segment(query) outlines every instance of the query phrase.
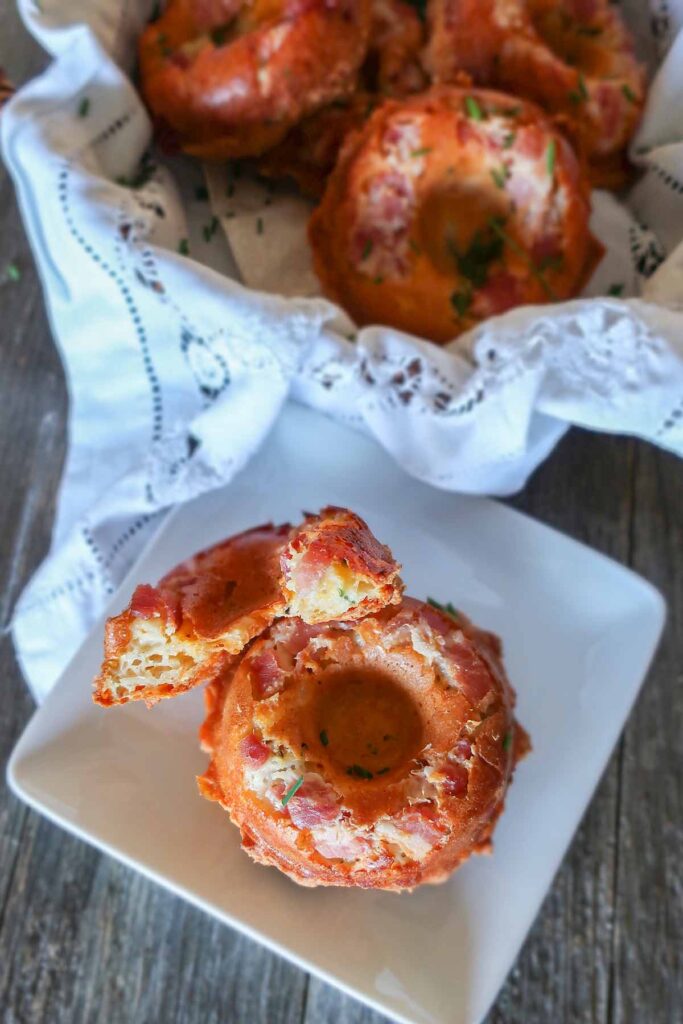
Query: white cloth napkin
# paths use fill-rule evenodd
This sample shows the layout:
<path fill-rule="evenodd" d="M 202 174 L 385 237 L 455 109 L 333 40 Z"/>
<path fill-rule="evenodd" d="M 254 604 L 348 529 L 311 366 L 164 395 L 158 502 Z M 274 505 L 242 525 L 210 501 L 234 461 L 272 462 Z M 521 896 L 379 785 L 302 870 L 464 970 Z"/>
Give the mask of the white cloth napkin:
<path fill-rule="evenodd" d="M 200 169 L 181 159 L 162 167 L 149 155 L 150 121 L 123 69 L 133 67 L 134 41 L 153 4 L 133 0 L 20 0 L 23 19 L 55 59 L 46 72 L 17 93 L 0 120 L 3 147 L 43 285 L 54 335 L 63 357 L 71 399 L 68 454 L 50 554 L 26 588 L 14 612 L 13 633 L 20 664 L 36 698 L 46 695 L 168 507 L 229 480 L 258 448 L 288 397 L 305 403 L 373 435 L 408 472 L 438 487 L 472 493 L 507 494 L 520 488 L 570 425 L 636 435 L 683 455 L 683 32 L 683 0 L 656 3 L 651 13 L 635 2 L 629 13 L 651 65 L 663 58 L 633 152 L 645 172 L 624 206 L 608 194 L 596 194 L 594 228 L 610 250 L 583 299 L 554 306 L 518 309 L 483 325 L 446 350 L 379 326 L 356 332 L 342 311 L 316 296 L 301 235 L 303 204 L 286 193 L 274 197 L 252 182 L 228 188 L 225 169 L 209 176 L 214 208 L 207 203 Z M 591 298 L 618 284 L 629 298 Z M 224 221 L 233 251 L 219 228 Z"/>

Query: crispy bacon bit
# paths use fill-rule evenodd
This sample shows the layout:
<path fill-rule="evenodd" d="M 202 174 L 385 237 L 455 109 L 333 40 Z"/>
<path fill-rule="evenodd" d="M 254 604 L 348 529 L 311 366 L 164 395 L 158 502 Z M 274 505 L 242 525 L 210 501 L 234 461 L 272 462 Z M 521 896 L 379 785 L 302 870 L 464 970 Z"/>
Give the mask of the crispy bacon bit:
<path fill-rule="evenodd" d="M 149 618 L 160 617 L 167 621 L 172 621 L 177 625 L 176 612 L 161 591 L 150 585 L 145 584 L 137 586 L 131 600 L 130 609 L 132 614 L 141 618 Z"/>
<path fill-rule="evenodd" d="M 447 796 L 462 797 L 467 794 L 469 779 L 468 772 L 462 764 L 448 763 L 442 770 L 444 778 L 442 784 L 442 789 Z"/>
<path fill-rule="evenodd" d="M 443 827 L 439 821 L 436 809 L 430 802 L 416 805 L 402 815 L 397 821 L 397 826 L 407 833 L 416 835 L 432 845 L 440 841 L 444 833 Z"/>
<path fill-rule="evenodd" d="M 339 859 L 349 861 L 358 859 L 370 849 L 370 843 L 362 837 L 350 835 L 341 837 L 330 838 L 326 837 L 316 837 L 314 844 L 318 853 L 329 859 Z"/>
<path fill-rule="evenodd" d="M 251 659 L 249 665 L 252 683 L 257 699 L 265 699 L 282 689 L 284 681 L 284 673 L 280 666 L 272 649 L 267 649 Z"/>
<path fill-rule="evenodd" d="M 470 741 L 466 739 L 459 739 L 455 745 L 451 753 L 454 758 L 460 761 L 466 761 L 470 759 L 472 755 L 472 746 Z"/>
<path fill-rule="evenodd" d="M 271 756 L 271 752 L 267 745 L 260 740 L 255 734 L 250 734 L 241 741 L 240 746 L 240 752 L 244 760 L 254 767 L 260 767 Z"/>
<path fill-rule="evenodd" d="M 492 678 L 489 668 L 468 639 L 461 633 L 458 639 L 448 645 L 447 651 L 450 663 L 453 667 L 458 686 L 464 695 L 474 704 L 479 703 L 489 692 L 492 686 Z"/>
<path fill-rule="evenodd" d="M 298 828 L 312 828 L 335 820 L 339 814 L 339 804 L 338 797 L 334 789 L 318 777 L 308 777 L 287 804 L 287 810 L 292 821 Z"/>
<path fill-rule="evenodd" d="M 490 314 L 499 314 L 519 304 L 520 300 L 520 283 L 517 277 L 507 271 L 501 271 L 491 275 L 481 288 L 479 294 L 481 298 L 485 303 Z"/>

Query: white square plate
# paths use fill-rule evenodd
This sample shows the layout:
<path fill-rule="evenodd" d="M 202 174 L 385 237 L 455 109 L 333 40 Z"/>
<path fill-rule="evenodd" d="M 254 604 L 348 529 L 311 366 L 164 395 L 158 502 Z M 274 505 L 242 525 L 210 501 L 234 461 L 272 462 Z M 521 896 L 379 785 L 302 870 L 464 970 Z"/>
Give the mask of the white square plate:
<path fill-rule="evenodd" d="M 196 500 L 174 512 L 112 601 L 110 613 L 124 607 L 136 581 L 153 581 L 190 552 L 265 520 L 283 521 L 332 502 L 358 510 L 403 563 L 408 593 L 453 601 L 481 624 L 503 636 L 509 673 L 519 695 L 519 717 L 532 736 L 534 752 L 519 768 L 496 834 L 493 857 L 472 858 L 443 886 L 422 888 L 411 895 L 329 889 L 303 890 L 275 871 L 254 865 L 240 849 L 237 831 L 220 808 L 198 797 L 194 778 L 206 765 L 195 738 L 202 716 L 202 695 L 196 691 L 148 710 L 138 704 L 105 711 L 90 703 L 90 683 L 101 658 L 102 628 L 95 629 L 20 738 L 7 771 L 15 793 L 49 818 L 290 959 L 387 1014 L 410 1024 L 474 1024 L 485 1015 L 515 958 L 615 744 L 655 650 L 665 616 L 663 600 L 651 586 L 620 565 L 500 504 L 441 492 L 408 478 L 374 442 L 301 407 L 289 406 L 258 456 L 228 486 Z"/>

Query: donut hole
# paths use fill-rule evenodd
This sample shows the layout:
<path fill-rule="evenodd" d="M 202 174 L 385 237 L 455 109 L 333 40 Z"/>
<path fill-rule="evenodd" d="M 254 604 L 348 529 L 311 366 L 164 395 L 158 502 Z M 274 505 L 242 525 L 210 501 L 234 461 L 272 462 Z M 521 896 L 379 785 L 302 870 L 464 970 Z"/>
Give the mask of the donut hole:
<path fill-rule="evenodd" d="M 324 756 L 336 771 L 366 780 L 383 777 L 404 766 L 415 758 L 424 745 L 422 722 L 418 707 L 404 687 L 388 674 L 365 670 L 335 671 L 325 676 L 317 690 L 312 720 L 315 724 L 318 744 L 324 749 Z"/>
<path fill-rule="evenodd" d="M 419 209 L 417 233 L 419 243 L 436 269 L 445 274 L 463 273 L 463 261 L 467 261 L 469 253 L 479 254 L 476 264 L 469 272 L 466 264 L 464 274 L 475 279 L 485 277 L 488 266 L 499 254 L 500 243 L 495 231 L 486 227 L 494 220 L 508 213 L 508 202 L 495 187 L 484 187 L 481 182 L 458 180 L 453 179 L 425 193 Z"/>

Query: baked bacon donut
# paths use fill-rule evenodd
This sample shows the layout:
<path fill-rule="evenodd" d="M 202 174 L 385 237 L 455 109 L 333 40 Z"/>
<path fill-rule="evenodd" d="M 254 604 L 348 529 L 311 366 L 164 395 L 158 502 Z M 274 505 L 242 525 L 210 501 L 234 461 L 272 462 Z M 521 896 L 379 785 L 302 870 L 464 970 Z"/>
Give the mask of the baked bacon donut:
<path fill-rule="evenodd" d="M 338 97 L 353 92 L 358 70 L 366 52 L 370 25 L 370 0 L 171 0 L 162 16 L 146 28 L 139 42 L 141 91 L 164 137 L 174 136 L 184 152 L 206 159 L 218 160 L 257 155 L 278 143 L 299 119 Z"/>
<path fill-rule="evenodd" d="M 327 507 L 318 515 L 309 515 L 301 527 L 267 525 L 251 529 L 195 555 L 172 570 L 156 586 L 138 585 L 126 610 L 106 622 L 104 661 L 94 685 L 93 700 L 105 706 L 143 698 L 149 705 L 164 697 L 171 697 L 212 678 L 280 615 L 297 615 L 310 622 L 358 617 L 400 600 L 403 587 L 397 565 L 388 548 L 378 542 L 362 519 L 346 509 Z"/>
<path fill-rule="evenodd" d="M 292 178 L 304 194 L 317 199 L 321 196 L 345 138 L 353 130 L 359 128 L 382 99 L 387 96 L 399 97 L 421 91 L 427 82 L 420 61 L 424 40 L 423 26 L 414 9 L 402 0 L 373 0 L 370 38 L 367 55 L 360 71 L 358 88 L 351 96 L 337 100 L 304 119 L 294 127 L 280 144 L 264 154 L 258 162 L 259 173 L 272 179 Z"/>
<path fill-rule="evenodd" d="M 458 73 L 468 72 L 477 84 L 498 87 L 533 100 L 552 113 L 563 115 L 571 124 L 571 134 L 578 139 L 583 154 L 588 160 L 593 184 L 614 187 L 624 182 L 626 165 L 623 152 L 640 119 L 645 95 L 645 70 L 635 57 L 633 41 L 617 7 L 604 0 L 430 0 L 427 13 L 431 31 L 425 60 L 436 83 L 456 82 Z"/>
<path fill-rule="evenodd" d="M 357 622 L 307 626 L 300 619 L 280 619 L 225 673 L 206 688 L 207 716 L 199 737 L 211 756 L 210 766 L 198 780 L 201 794 L 222 804 L 241 831 L 243 848 L 256 861 L 277 867 L 303 886 L 331 885 L 400 890 L 426 882 L 440 882 L 470 854 L 487 849 L 517 758 L 528 749 L 528 738 L 513 717 L 514 694 L 504 673 L 499 639 L 474 627 L 465 617 L 407 598 L 400 604 Z"/>
<path fill-rule="evenodd" d="M 382 323 L 444 343 L 472 324 L 516 306 L 565 299 L 578 293 L 602 252 L 589 231 L 589 188 L 569 143 L 535 105 L 496 92 L 437 86 L 428 93 L 381 105 L 360 131 L 348 138 L 308 228 L 316 272 L 327 295 L 340 303 L 358 324 Z"/>

